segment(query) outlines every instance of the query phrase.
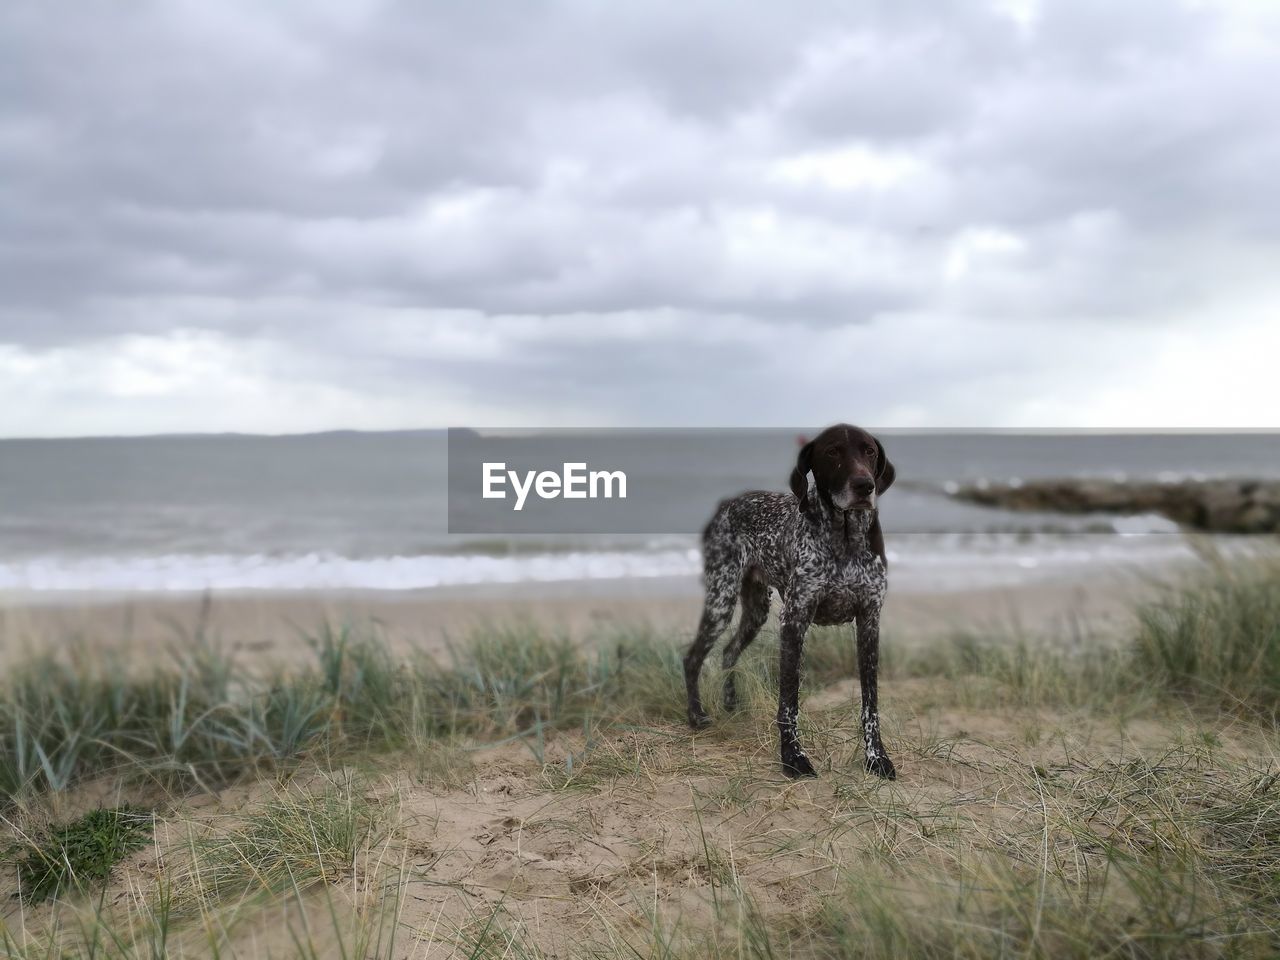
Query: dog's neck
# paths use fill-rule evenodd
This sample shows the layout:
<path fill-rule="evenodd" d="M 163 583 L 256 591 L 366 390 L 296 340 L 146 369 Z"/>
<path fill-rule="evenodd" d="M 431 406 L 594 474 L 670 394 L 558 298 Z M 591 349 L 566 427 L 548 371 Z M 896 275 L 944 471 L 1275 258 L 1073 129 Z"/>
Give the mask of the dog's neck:
<path fill-rule="evenodd" d="M 818 508 L 816 519 L 825 534 L 835 556 L 853 556 L 869 550 L 869 533 L 877 515 L 877 510 L 840 510 L 823 491 L 809 501 L 816 501 Z"/>

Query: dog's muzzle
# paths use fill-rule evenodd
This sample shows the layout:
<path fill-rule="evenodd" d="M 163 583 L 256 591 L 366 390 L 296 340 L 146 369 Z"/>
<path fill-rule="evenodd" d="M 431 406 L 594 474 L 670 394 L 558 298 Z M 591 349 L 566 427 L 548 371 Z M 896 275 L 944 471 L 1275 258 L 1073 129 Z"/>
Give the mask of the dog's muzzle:
<path fill-rule="evenodd" d="M 877 497 L 874 485 L 874 481 L 870 481 L 870 486 L 860 483 L 858 479 L 854 479 L 832 498 L 834 504 L 843 511 L 875 509 Z"/>

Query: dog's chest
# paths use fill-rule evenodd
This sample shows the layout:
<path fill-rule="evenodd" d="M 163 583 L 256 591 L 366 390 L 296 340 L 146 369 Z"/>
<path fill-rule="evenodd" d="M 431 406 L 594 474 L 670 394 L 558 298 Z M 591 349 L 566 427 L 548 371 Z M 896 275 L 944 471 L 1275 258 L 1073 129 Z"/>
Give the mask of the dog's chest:
<path fill-rule="evenodd" d="M 815 617 L 815 622 L 822 624 L 844 623 L 852 620 L 859 612 L 868 608 L 878 609 L 883 602 L 887 587 L 886 571 L 880 557 L 868 551 L 842 560 L 831 560 L 825 571 L 825 584 Z"/>

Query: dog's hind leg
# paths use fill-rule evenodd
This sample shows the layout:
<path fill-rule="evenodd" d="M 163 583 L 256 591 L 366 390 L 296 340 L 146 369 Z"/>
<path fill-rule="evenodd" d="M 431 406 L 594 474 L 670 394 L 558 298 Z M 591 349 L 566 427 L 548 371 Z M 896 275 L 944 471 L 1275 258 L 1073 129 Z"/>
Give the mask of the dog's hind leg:
<path fill-rule="evenodd" d="M 705 582 L 706 592 L 703 610 L 696 636 L 684 658 L 684 670 L 687 692 L 688 722 L 696 729 L 706 727 L 711 721 L 703 706 L 700 694 L 699 679 L 702 666 L 714 644 L 731 620 L 740 576 L 740 570 L 714 551 L 706 551 L 705 570 Z"/>
<path fill-rule="evenodd" d="M 770 587 L 752 570 L 747 570 L 740 589 L 741 611 L 740 621 L 734 636 L 724 650 L 722 662 L 725 673 L 724 682 L 724 704 L 727 711 L 734 711 L 737 706 L 737 694 L 734 668 L 744 650 L 755 640 L 768 617 L 770 602 Z"/>

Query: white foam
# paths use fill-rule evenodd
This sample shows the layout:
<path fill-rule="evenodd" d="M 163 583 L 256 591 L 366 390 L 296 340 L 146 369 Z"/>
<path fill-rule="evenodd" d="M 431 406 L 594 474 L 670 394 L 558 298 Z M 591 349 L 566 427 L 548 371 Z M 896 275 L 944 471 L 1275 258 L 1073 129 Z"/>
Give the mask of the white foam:
<path fill-rule="evenodd" d="M 982 587 L 1001 587 L 1066 578 L 1133 571 L 1193 560 L 1196 555 L 1182 536 L 1149 533 L 1112 535 L 1100 534 L 1058 535 L 978 534 L 966 533 L 925 537 L 899 536 L 887 552 L 894 588 L 908 591 L 941 592 Z"/>
<path fill-rule="evenodd" d="M 639 550 L 570 551 L 505 555 L 453 554 L 351 558 L 327 552 L 284 556 L 177 554 L 153 557 L 47 557 L 0 563 L 0 592 L 192 592 L 208 590 L 277 591 L 365 589 L 394 591 L 483 584 L 505 584 L 669 577 L 698 577 L 701 573 L 701 557 L 690 537 L 688 547 L 671 544 Z M 991 534 L 901 535 L 892 538 L 889 556 L 895 586 L 916 590 L 944 590 L 1012 584 L 1101 570 L 1174 562 L 1195 557 L 1184 537 L 1143 531 L 1120 534 L 1044 535 Z"/>
<path fill-rule="evenodd" d="M 1124 535 L 1159 534 L 1178 533 L 1180 528 L 1176 522 L 1164 516 L 1153 513 L 1117 517 L 1111 520 L 1111 525 L 1116 532 Z"/>
<path fill-rule="evenodd" d="M 667 550 L 647 552 L 572 552 L 503 557 L 476 555 L 435 555 L 355 559 L 316 553 L 287 557 L 212 555 L 170 555 L 151 558 L 46 558 L 19 563 L 0 564 L 0 591 L 39 591 L 184 592 L 210 590 L 274 590 L 351 589 L 404 590 L 466 585 L 680 576 L 691 575 L 700 571 L 700 556 L 697 550 Z"/>

